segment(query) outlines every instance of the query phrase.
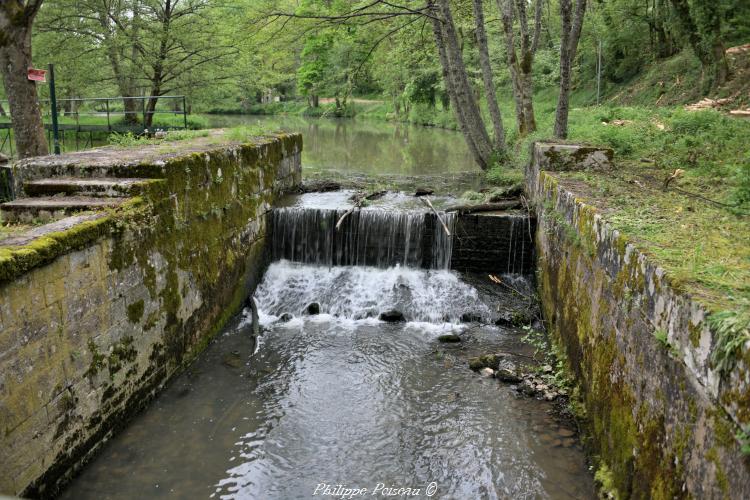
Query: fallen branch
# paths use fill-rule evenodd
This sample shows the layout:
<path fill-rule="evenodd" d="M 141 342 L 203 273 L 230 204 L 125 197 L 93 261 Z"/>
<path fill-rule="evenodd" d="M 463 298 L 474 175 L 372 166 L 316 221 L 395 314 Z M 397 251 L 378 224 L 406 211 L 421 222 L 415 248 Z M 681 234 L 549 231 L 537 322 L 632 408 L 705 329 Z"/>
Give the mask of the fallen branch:
<path fill-rule="evenodd" d="M 428 198 L 420 195 L 419 199 L 424 203 L 432 210 L 448 236 L 451 236 L 451 232 L 445 223 Z"/>
<path fill-rule="evenodd" d="M 673 180 L 683 176 L 684 172 L 684 170 L 680 169 L 675 169 L 664 181 L 663 185 L 663 189 L 666 191 L 668 189 L 669 183 Z"/>
<path fill-rule="evenodd" d="M 460 214 L 465 214 L 479 212 L 514 209 L 523 207 L 522 203 L 520 199 L 514 199 L 512 200 L 507 200 L 491 203 L 486 203 L 471 205 L 462 205 L 450 207 L 445 210 L 447 212 L 457 212 Z"/>
<path fill-rule="evenodd" d="M 386 194 L 387 191 L 376 191 L 364 196 L 357 199 L 354 205 L 341 216 L 337 222 L 335 227 L 338 231 L 341 225 L 347 216 L 348 216 L 354 211 L 361 208 L 365 201 L 376 199 L 381 197 Z"/>

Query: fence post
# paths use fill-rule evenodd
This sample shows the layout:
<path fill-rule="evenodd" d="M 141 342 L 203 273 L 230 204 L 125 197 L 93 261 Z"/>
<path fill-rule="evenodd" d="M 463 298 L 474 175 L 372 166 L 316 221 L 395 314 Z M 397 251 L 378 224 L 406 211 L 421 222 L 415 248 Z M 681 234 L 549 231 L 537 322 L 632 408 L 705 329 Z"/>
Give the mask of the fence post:
<path fill-rule="evenodd" d="M 54 154 L 59 155 L 60 150 L 57 109 L 56 104 L 55 84 L 54 75 L 54 65 L 50 63 L 48 66 L 50 77 L 49 85 L 50 89 L 50 95 L 53 139 L 54 149 Z"/>
<path fill-rule="evenodd" d="M 186 130 L 188 129 L 187 116 L 186 100 L 186 96 L 183 95 L 182 99 L 183 103 L 182 104 L 182 108 L 184 120 L 184 129 Z"/>
<path fill-rule="evenodd" d="M 108 132 L 111 132 L 110 115 L 109 102 L 108 98 L 105 102 L 106 108 L 107 118 Z M 126 117 L 127 119 L 127 114 Z"/>

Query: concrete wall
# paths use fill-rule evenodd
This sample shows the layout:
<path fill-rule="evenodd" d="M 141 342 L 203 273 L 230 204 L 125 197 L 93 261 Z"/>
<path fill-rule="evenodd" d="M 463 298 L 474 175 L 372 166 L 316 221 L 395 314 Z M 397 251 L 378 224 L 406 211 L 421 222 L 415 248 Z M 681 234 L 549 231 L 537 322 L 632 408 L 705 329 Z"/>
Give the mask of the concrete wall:
<path fill-rule="evenodd" d="M 575 162 L 579 168 L 604 169 L 612 153 L 536 144 L 527 176 L 527 189 L 536 207 L 538 224 L 536 239 L 539 289 L 545 317 L 553 341 L 559 346 L 578 385 L 583 405 L 592 454 L 598 459 L 603 475 L 623 498 L 750 498 L 750 467 L 734 435 L 742 429 L 749 430 L 747 347 L 731 373 L 722 377 L 710 364 L 711 350 L 716 348 L 716 335 L 707 324 L 708 311 L 683 288 L 675 286 L 667 273 L 609 224 L 593 208 L 560 185 L 553 170 L 569 170 Z"/>
<path fill-rule="evenodd" d="M 215 332 L 238 310 L 261 271 L 266 214 L 278 193 L 300 182 L 301 136 L 291 135 L 240 146 L 213 146 L 186 154 L 175 153 L 139 162 L 140 175 L 162 178 L 148 192 L 105 217 L 2 254 L 0 294 L 0 493 L 50 496 L 117 429 L 205 346 Z M 127 176 L 129 172 L 113 153 L 111 158 L 98 158 L 99 173 Z M 72 173 L 87 174 L 74 153 L 55 160 L 56 164 L 77 164 Z M 59 169 L 42 159 L 26 167 L 37 174 Z"/>

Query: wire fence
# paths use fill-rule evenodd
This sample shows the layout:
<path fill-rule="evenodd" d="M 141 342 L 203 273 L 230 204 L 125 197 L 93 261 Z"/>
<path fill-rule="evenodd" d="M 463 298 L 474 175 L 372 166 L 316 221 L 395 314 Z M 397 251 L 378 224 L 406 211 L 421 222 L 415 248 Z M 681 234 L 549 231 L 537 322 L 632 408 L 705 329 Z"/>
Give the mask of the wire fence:
<path fill-rule="evenodd" d="M 72 151 L 107 144 L 111 133 L 142 135 L 145 131 L 187 129 L 189 112 L 185 96 L 161 96 L 154 103 L 151 97 L 141 97 L 70 98 L 57 99 L 59 139 L 62 151 Z M 14 135 L 8 102 L 0 99 L 0 153 L 14 157 Z M 53 132 L 50 101 L 46 99 L 39 100 L 48 141 L 51 148 Z"/>

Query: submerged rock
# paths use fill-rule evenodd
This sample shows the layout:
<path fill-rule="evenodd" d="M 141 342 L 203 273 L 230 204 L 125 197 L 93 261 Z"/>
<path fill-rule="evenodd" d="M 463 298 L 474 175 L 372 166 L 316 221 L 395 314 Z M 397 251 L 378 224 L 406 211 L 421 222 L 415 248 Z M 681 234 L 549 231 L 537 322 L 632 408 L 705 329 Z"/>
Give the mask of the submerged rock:
<path fill-rule="evenodd" d="M 232 368 L 238 368 L 242 366 L 243 362 L 239 351 L 233 351 L 227 354 L 223 357 L 222 362 L 225 366 Z"/>
<path fill-rule="evenodd" d="M 383 312 L 379 315 L 379 319 L 382 321 L 394 323 L 399 322 L 406 322 L 405 318 L 402 312 L 395 310 L 391 310 Z"/>
<path fill-rule="evenodd" d="M 454 343 L 462 341 L 459 335 L 452 333 L 449 334 L 445 334 L 441 335 L 438 337 L 438 341 L 444 343 Z"/>
<path fill-rule="evenodd" d="M 432 195 L 434 192 L 434 190 L 429 188 L 419 187 L 415 189 L 415 196 L 421 196 Z"/>
<path fill-rule="evenodd" d="M 316 315 L 320 313 L 320 304 L 316 302 L 311 302 L 305 309 L 306 314 L 311 315 Z"/>
<path fill-rule="evenodd" d="M 279 317 L 278 322 L 284 323 L 289 321 L 293 319 L 293 315 L 289 313 L 284 313 Z"/>

